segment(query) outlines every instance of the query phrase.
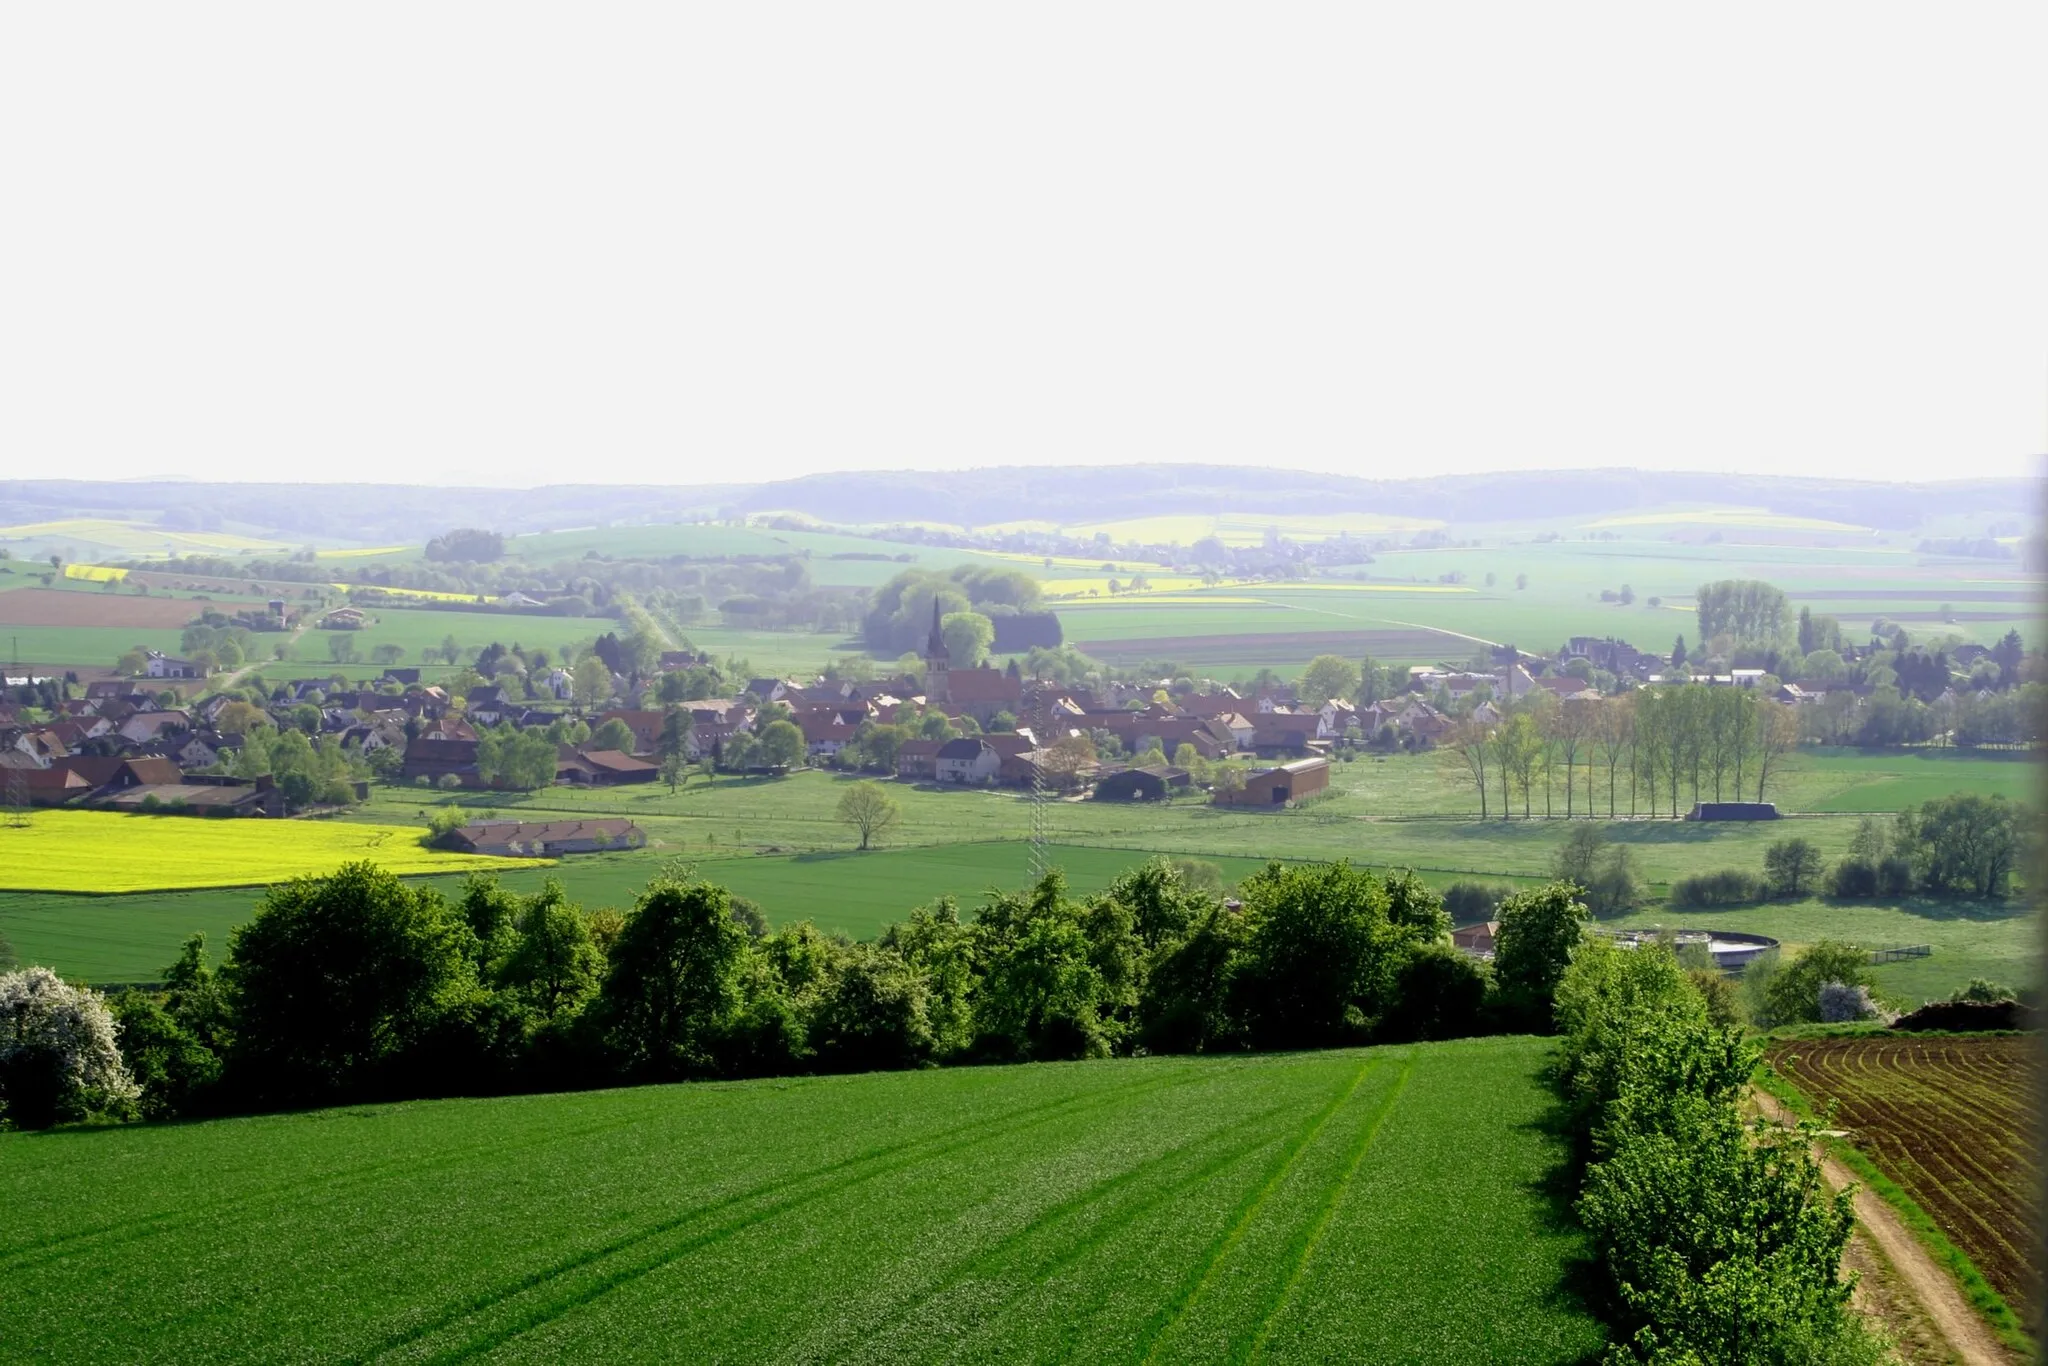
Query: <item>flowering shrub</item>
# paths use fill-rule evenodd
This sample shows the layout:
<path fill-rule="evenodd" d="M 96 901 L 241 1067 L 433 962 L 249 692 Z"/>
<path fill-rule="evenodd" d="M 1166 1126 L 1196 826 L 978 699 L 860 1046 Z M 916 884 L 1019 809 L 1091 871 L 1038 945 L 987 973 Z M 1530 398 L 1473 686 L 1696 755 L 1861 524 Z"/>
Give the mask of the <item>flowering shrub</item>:
<path fill-rule="evenodd" d="M 102 995 L 89 989 L 70 986 L 47 968 L 34 967 L 0 976 L 0 1114 L 18 1128 L 46 1128 L 61 1120 L 126 1106 L 140 1094 L 124 1065 L 116 1043 L 116 1027 Z"/>

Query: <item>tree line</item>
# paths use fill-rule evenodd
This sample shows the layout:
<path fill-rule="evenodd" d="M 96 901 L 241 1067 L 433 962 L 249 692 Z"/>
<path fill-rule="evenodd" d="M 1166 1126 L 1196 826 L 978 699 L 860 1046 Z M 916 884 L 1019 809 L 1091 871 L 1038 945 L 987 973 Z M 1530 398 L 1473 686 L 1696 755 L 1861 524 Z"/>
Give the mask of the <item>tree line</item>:
<path fill-rule="evenodd" d="M 871 942 L 854 943 L 803 922 L 770 932 L 757 908 L 678 868 L 655 879 L 627 912 L 580 909 L 555 881 L 526 896 L 477 875 L 452 898 L 364 863 L 271 888 L 216 969 L 194 936 L 157 990 L 128 990 L 100 1007 L 113 1023 L 96 1035 L 68 1027 L 44 1039 L 24 1024 L 0 1042 L 0 1106 L 25 1127 L 93 1111 L 158 1118 L 379 1099 L 769 1075 L 1170 1053 L 1309 1048 L 1541 1028 L 1586 912 L 1563 883 L 1516 895 L 1500 906 L 1496 959 L 1485 965 L 1452 948 L 1442 900 L 1413 876 L 1335 865 L 1269 866 L 1246 880 L 1230 905 L 1213 867 L 1154 860 L 1129 870 L 1100 894 L 1077 898 L 1055 872 L 1024 891 L 995 895 L 969 919 L 947 898 L 918 909 Z M 71 1050 L 81 1037 L 119 1048 L 87 1065 Z"/>
<path fill-rule="evenodd" d="M 1739 1108 L 1760 1052 L 1713 1004 L 1714 977 L 1686 969 L 1666 946 L 1648 943 L 1628 950 L 1591 940 L 1579 947 L 1557 988 L 1555 1025 L 1562 1041 L 1556 1075 L 1577 1152 L 1577 1211 L 1599 1265 L 1598 1306 L 1621 1337 L 1606 1359 L 1612 1362 L 1827 1362 L 1843 1366 L 1891 1359 L 1850 1305 L 1854 1281 L 1841 1275 L 1841 1260 L 1853 1223 L 1849 1192 L 1830 1194 L 1821 1182 L 1811 1129 L 1773 1129 L 1748 1125 Z"/>
<path fill-rule="evenodd" d="M 1511 704 L 1492 703 L 1492 715 L 1476 712 L 1457 722 L 1440 745 L 1449 762 L 1473 782 L 1482 818 L 1511 818 L 1518 803 L 1522 818 L 1531 819 L 1540 800 L 1544 817 L 1596 816 L 1603 801 L 1608 818 L 1636 814 L 1680 816 L 1680 807 L 1704 800 L 1765 801 L 1770 781 L 1799 740 L 1799 719 L 1789 708 L 1759 697 L 1753 688 L 1653 685 L 1615 696 L 1561 700 L 1539 691 Z"/>

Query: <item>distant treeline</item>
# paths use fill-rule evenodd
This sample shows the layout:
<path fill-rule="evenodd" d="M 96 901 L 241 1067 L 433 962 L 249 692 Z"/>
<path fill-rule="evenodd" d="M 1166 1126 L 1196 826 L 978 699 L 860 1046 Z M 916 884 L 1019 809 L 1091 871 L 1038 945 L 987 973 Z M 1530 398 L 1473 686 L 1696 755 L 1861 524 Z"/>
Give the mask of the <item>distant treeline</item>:
<path fill-rule="evenodd" d="M 1538 472 L 1375 480 L 1264 467 L 1160 464 L 1093 468 L 1002 467 L 958 472 L 875 471 L 825 474 L 772 483 L 681 486 L 556 485 L 536 490 L 428 488 L 396 484 L 281 484 L 0 479 L 0 525 L 78 517 L 165 518 L 165 525 L 210 528 L 233 522 L 283 534 L 417 545 L 456 528 L 486 526 L 513 533 L 595 525 L 664 523 L 751 512 L 795 512 L 839 524 L 925 521 L 961 525 L 992 525 L 1027 520 L 1082 522 L 1182 513 L 1323 514 L 1352 511 L 1462 522 L 1586 516 L 1682 503 L 1751 504 L 1778 513 L 1891 529 L 1912 528 L 1928 517 L 2029 505 L 2033 489 L 2024 479 L 1888 484 L 1804 478 L 1619 470 Z"/>

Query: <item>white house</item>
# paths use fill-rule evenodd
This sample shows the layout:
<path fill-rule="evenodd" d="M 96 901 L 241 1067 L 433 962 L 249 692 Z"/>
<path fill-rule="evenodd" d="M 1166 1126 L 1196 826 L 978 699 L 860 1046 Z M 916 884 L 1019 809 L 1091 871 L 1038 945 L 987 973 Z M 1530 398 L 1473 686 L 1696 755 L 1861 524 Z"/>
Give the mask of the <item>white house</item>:
<path fill-rule="evenodd" d="M 146 653 L 146 671 L 147 677 L 161 679 L 187 679 L 200 677 L 200 671 L 197 665 L 187 660 L 169 656 L 159 651 L 151 650 Z"/>
<path fill-rule="evenodd" d="M 999 751 L 978 736 L 952 739 L 941 746 L 935 759 L 935 776 L 938 781 L 966 784 L 983 784 L 993 782 L 1000 771 L 1001 761 Z"/>

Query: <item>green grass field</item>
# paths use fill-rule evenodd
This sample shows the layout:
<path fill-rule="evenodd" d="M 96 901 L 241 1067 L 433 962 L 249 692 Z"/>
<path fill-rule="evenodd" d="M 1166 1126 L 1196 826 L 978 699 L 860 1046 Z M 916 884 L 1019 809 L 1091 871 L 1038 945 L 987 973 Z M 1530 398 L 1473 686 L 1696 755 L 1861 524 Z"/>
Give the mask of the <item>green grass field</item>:
<path fill-rule="evenodd" d="M 1548 1129 L 1541 1040 L 1487 1041 L 1234 1059 L 1166 1059 L 949 1070 L 387 1106 L 134 1129 L 1 1135 L 0 1336 L 21 1357 L 108 1360 L 744 1360 L 888 1362 L 912 1360 L 1573 1362 L 1598 1351 L 1603 1332 L 1568 1289 L 1579 1241 L 1545 1191 L 1563 1153 Z"/>
<path fill-rule="evenodd" d="M 122 654 L 133 648 L 154 649 L 174 655 L 180 650 L 182 631 L 175 629 L 89 626 L 0 626 L 0 663 L 18 659 L 25 663 L 111 668 Z"/>
<path fill-rule="evenodd" d="M 469 812 L 543 819 L 623 814 L 647 830 L 650 847 L 638 853 L 576 857 L 551 870 L 518 871 L 494 860 L 485 865 L 523 891 L 553 874 L 586 906 L 626 906 L 668 859 L 681 859 L 761 904 L 774 924 L 807 919 L 862 939 L 938 895 L 953 894 L 969 910 L 989 887 L 1015 888 L 1025 881 L 1031 803 L 1017 792 L 948 790 L 891 784 L 904 816 L 878 849 L 859 855 L 834 809 L 848 777 L 809 771 L 783 779 L 699 781 L 672 795 L 662 785 L 465 796 Z M 1153 852 L 1216 861 L 1233 882 L 1266 859 L 1348 859 L 1375 867 L 1413 867 L 1428 880 L 1524 881 L 1546 877 L 1571 828 L 1565 820 L 1476 821 L 1469 785 L 1427 754 L 1338 764 L 1331 799 L 1299 810 L 1273 813 L 1218 810 L 1198 800 L 1159 804 L 1055 802 L 1046 817 L 1056 854 L 1077 890 L 1090 893 Z M 2015 756 L 1812 751 L 1798 756 L 1772 794 L 1790 810 L 1822 813 L 1760 825 L 1707 825 L 1659 820 L 1602 822 L 1608 837 L 1629 847 L 1639 872 L 1660 895 L 1676 877 L 1729 867 L 1758 871 L 1767 844 L 1794 834 L 1812 840 L 1830 861 L 1845 852 L 1865 811 L 1884 814 L 1943 791 L 1970 790 L 2032 800 L 2033 767 Z M 218 950 L 257 899 L 246 885 L 237 889 L 86 896 L 0 890 L 0 930 L 20 957 L 92 981 L 153 980 L 190 932 L 204 932 Z M 1976 975 L 2033 980 L 2024 936 L 2001 930 L 2002 914 L 1934 926 L 1932 906 L 1840 909 L 1837 935 L 1888 943 L 1943 942 L 1939 955 L 1886 970 L 1924 994 L 1944 994 Z M 381 837 L 418 854 L 409 839 L 448 798 L 438 792 L 378 787 L 352 822 L 240 823 L 233 832 L 259 842 L 381 827 L 405 832 Z M 164 882 L 164 865 L 146 851 L 123 875 L 156 887 L 197 886 L 196 880 L 261 883 L 241 857 Z M 1820 934 L 1780 933 L 1782 907 L 1725 912 L 1728 926 L 1800 941 Z M 220 825 L 159 818 L 189 863 L 188 834 L 213 835 Z M 66 877 L 106 891 L 99 855 L 86 851 Z M 53 878 L 10 860 L 0 881 L 22 889 Z M 108 816 L 106 829 L 126 835 L 144 818 Z M 1976 959 L 1997 971 L 1965 970 Z"/>

